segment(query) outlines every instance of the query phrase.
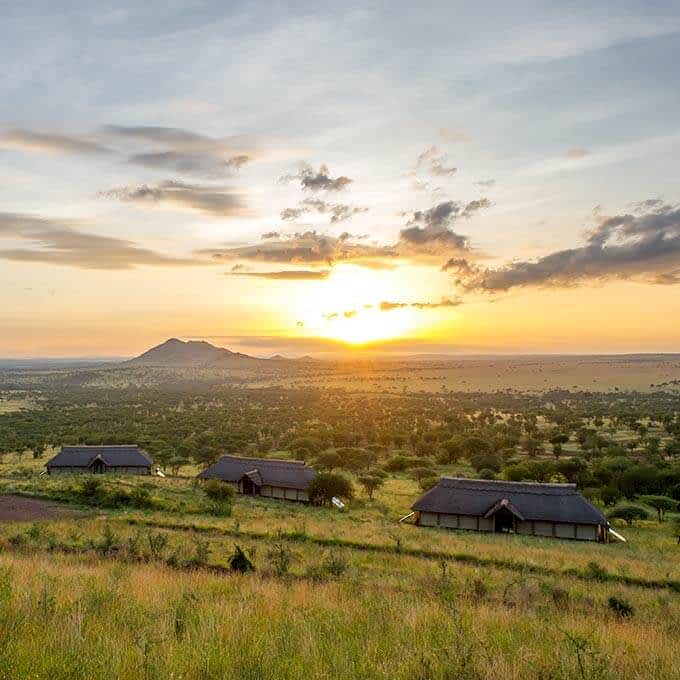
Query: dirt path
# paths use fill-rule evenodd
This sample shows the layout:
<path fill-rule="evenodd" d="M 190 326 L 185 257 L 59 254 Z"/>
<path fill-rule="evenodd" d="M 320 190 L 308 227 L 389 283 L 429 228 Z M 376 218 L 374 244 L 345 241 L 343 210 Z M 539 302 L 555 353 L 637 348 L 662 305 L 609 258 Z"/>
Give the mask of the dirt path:
<path fill-rule="evenodd" d="M 54 502 L 36 499 L 7 495 L 0 495 L 0 522 L 5 521 L 34 521 L 44 519 L 55 519 L 61 517 L 78 514 L 76 511 L 67 508 Z"/>

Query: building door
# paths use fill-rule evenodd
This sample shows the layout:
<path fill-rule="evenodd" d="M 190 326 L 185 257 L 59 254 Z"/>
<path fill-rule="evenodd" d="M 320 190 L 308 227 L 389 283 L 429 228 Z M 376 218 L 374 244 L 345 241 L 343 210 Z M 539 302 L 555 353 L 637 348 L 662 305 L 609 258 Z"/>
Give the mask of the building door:
<path fill-rule="evenodd" d="M 105 472 L 105 464 L 100 460 L 95 460 L 92 465 L 91 468 L 92 473 L 97 474 L 101 474 Z"/>
<path fill-rule="evenodd" d="M 515 516 L 506 508 L 501 508 L 494 514 L 495 528 L 495 533 L 515 533 Z"/>
<path fill-rule="evenodd" d="M 259 487 L 252 482 L 247 476 L 244 476 L 241 481 L 242 485 L 242 493 L 245 495 L 259 495 Z"/>

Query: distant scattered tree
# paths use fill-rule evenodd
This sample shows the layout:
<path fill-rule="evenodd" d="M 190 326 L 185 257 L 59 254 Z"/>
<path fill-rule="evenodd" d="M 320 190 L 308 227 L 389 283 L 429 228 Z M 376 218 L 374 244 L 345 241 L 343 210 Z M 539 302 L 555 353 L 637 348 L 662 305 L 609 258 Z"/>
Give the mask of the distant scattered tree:
<path fill-rule="evenodd" d="M 349 499 L 353 497 L 354 492 L 352 482 L 344 475 L 337 473 L 318 473 L 309 485 L 309 492 L 310 500 L 321 505 L 329 504 L 333 497 L 339 497 Z"/>
<path fill-rule="evenodd" d="M 632 526 L 635 520 L 644 520 L 649 519 L 649 514 L 647 510 L 640 506 L 629 504 L 631 505 L 619 505 L 607 513 L 608 519 L 623 519 L 630 526 Z"/>
<path fill-rule="evenodd" d="M 188 458 L 180 456 L 175 456 L 169 461 L 169 465 L 173 475 L 177 476 L 181 467 L 185 466 L 190 465 L 192 461 Z"/>
<path fill-rule="evenodd" d="M 429 467 L 419 466 L 421 467 L 415 467 L 410 469 L 409 474 L 415 481 L 420 481 L 420 479 L 427 477 L 432 477 L 437 475 L 437 471 Z"/>
<path fill-rule="evenodd" d="M 203 491 L 208 498 L 213 501 L 223 503 L 231 503 L 236 495 L 233 487 L 230 483 L 215 479 L 212 479 L 205 482 L 203 486 Z"/>
<path fill-rule="evenodd" d="M 621 498 L 621 494 L 619 490 L 614 486 L 605 486 L 600 491 L 600 497 L 603 503 L 608 506 L 613 505 L 618 502 Z"/>
<path fill-rule="evenodd" d="M 234 551 L 230 557 L 228 562 L 231 570 L 241 573 L 245 573 L 255 571 L 255 568 L 252 562 L 239 545 L 236 545 Z"/>
<path fill-rule="evenodd" d="M 385 478 L 377 475 L 366 474 L 359 477 L 358 482 L 372 501 L 374 492 L 383 486 L 385 482 Z"/>
<path fill-rule="evenodd" d="M 340 455 L 334 451 L 326 451 L 319 454 L 315 460 L 314 465 L 317 469 L 330 472 L 341 466 L 342 462 Z"/>
<path fill-rule="evenodd" d="M 419 479 L 419 486 L 424 492 L 429 490 L 437 485 L 440 481 L 440 477 L 436 476 L 430 476 L 432 477 L 427 477 Z"/>
<path fill-rule="evenodd" d="M 678 509 L 678 501 L 675 500 L 666 496 L 652 495 L 643 495 L 638 498 L 639 501 L 651 507 L 658 512 L 658 521 L 660 522 L 664 521 L 665 513 L 668 512 L 672 512 Z"/>

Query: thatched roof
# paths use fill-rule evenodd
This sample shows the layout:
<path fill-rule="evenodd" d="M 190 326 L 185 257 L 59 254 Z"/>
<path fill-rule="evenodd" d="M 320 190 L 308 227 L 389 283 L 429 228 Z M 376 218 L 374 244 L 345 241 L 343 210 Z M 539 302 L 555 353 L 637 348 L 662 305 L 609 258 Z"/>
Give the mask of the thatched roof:
<path fill-rule="evenodd" d="M 315 475 L 314 470 L 300 461 L 251 458 L 235 456 L 223 456 L 220 460 L 199 474 L 198 479 L 219 479 L 235 483 L 245 476 L 259 486 L 266 485 L 293 489 L 306 490 Z"/>
<path fill-rule="evenodd" d="M 411 510 L 423 512 L 477 516 L 489 516 L 502 507 L 506 508 L 520 519 L 542 521 L 605 525 L 607 521 L 603 514 L 579 493 L 574 484 L 547 484 L 443 477 L 436 486 L 426 493 L 414 503 Z"/>
<path fill-rule="evenodd" d="M 99 457 L 107 467 L 144 467 L 153 465 L 153 461 L 148 454 L 135 445 L 105 445 L 103 446 L 63 446 L 60 452 L 47 463 L 47 467 L 89 467 Z"/>

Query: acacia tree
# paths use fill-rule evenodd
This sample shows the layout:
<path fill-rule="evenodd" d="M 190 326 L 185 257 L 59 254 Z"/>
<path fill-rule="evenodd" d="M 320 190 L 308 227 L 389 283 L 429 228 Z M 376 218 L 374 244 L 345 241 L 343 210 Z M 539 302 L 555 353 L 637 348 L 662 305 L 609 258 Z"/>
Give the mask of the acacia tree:
<path fill-rule="evenodd" d="M 633 504 L 617 506 L 607 514 L 608 519 L 623 519 L 630 526 L 632 526 L 635 520 L 642 520 L 649 519 L 649 514 L 645 508 Z"/>
<path fill-rule="evenodd" d="M 678 501 L 675 500 L 666 496 L 656 495 L 646 495 L 638 497 L 640 501 L 656 510 L 658 515 L 658 521 L 660 522 L 664 521 L 665 513 L 675 511 L 678 507 Z"/>
<path fill-rule="evenodd" d="M 383 486 L 385 482 L 385 478 L 379 475 L 368 474 L 358 477 L 359 484 L 360 484 L 370 499 L 372 500 L 375 491 Z"/>
<path fill-rule="evenodd" d="M 352 498 L 354 491 L 352 483 L 348 478 L 341 474 L 335 473 L 318 473 L 311 482 L 308 489 L 310 500 L 321 505 L 330 504 L 332 497 L 337 497 Z"/>

